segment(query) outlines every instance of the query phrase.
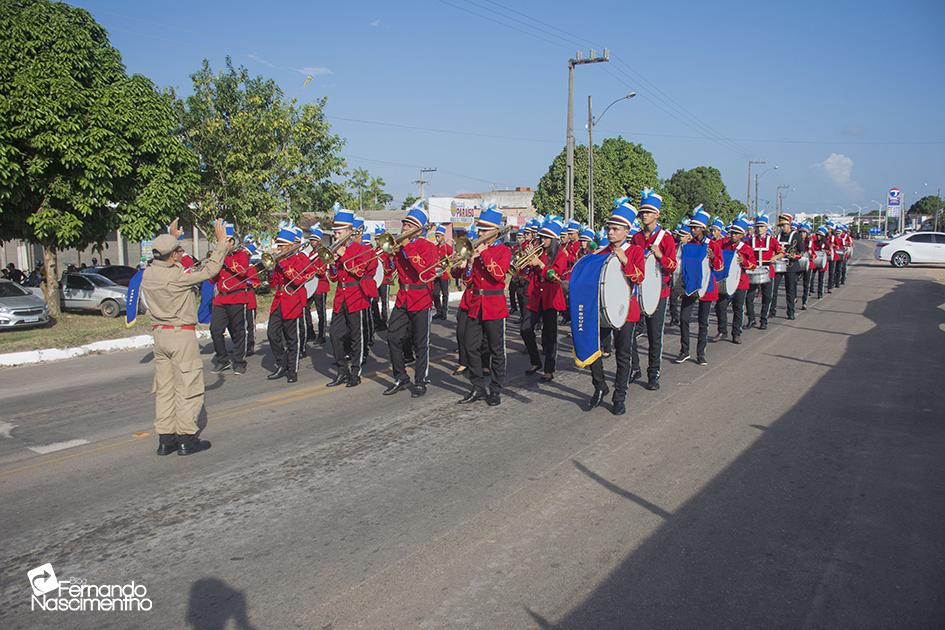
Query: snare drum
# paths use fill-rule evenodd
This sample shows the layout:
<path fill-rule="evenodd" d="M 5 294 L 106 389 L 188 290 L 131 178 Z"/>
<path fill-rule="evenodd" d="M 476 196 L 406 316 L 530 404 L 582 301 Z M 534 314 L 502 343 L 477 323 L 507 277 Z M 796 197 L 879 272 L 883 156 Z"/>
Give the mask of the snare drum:
<path fill-rule="evenodd" d="M 827 255 L 825 251 L 817 251 L 814 258 L 813 265 L 815 269 L 822 270 L 827 267 Z"/>
<path fill-rule="evenodd" d="M 610 254 L 602 267 L 599 280 L 599 308 L 601 324 L 617 329 L 621 328 L 627 321 L 631 296 L 630 287 L 625 278 L 622 265 L 614 254 Z"/>
<path fill-rule="evenodd" d="M 767 267 L 762 266 L 745 272 L 748 276 L 749 280 L 749 284 L 754 286 L 769 283 L 771 280 L 769 271 Z"/>
<path fill-rule="evenodd" d="M 788 260 L 785 258 L 780 258 L 773 262 L 773 265 L 775 273 L 783 273 L 787 272 L 788 268 Z"/>
<path fill-rule="evenodd" d="M 649 251 L 645 257 L 644 268 L 644 278 L 638 289 L 638 299 L 641 310 L 646 316 L 651 317 L 656 313 L 660 302 L 663 284 L 662 279 L 662 271 L 658 261 Z"/>
<path fill-rule="evenodd" d="M 805 272 L 809 269 L 810 265 L 810 260 L 807 254 L 803 254 L 801 258 L 796 261 L 797 271 L 801 272 Z"/>

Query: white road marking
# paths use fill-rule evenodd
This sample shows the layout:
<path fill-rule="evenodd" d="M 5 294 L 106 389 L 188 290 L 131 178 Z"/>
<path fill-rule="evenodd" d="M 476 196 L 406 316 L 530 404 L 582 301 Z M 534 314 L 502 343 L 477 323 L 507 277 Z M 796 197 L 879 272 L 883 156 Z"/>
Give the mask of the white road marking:
<path fill-rule="evenodd" d="M 0 437 L 7 438 L 12 438 L 11 433 L 12 429 L 16 426 L 15 424 L 3 421 L 0 421 Z"/>
<path fill-rule="evenodd" d="M 26 447 L 30 450 L 40 454 L 46 454 L 74 447 L 83 445 L 88 443 L 88 440 L 82 439 L 71 440 L 44 445 Z"/>

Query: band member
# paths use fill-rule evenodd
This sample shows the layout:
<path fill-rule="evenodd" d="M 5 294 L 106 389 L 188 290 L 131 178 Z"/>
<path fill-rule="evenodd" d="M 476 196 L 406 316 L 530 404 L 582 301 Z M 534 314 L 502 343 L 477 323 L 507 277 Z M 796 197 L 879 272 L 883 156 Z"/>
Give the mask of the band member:
<path fill-rule="evenodd" d="M 637 325 L 637 331 L 646 330 L 648 341 L 648 365 L 647 372 L 648 380 L 645 387 L 650 390 L 659 390 L 659 385 L 663 332 L 668 300 L 670 296 L 670 280 L 677 267 L 676 252 L 676 244 L 672 236 L 659 225 L 659 220 L 662 198 L 650 189 L 645 189 L 641 194 L 641 203 L 637 217 L 643 229 L 632 237 L 632 243 L 652 253 L 656 260 L 662 275 L 662 286 L 660 303 L 652 316 L 648 316 L 644 313 Z M 631 380 L 641 376 L 639 356 L 636 346 L 633 346 Z"/>
<path fill-rule="evenodd" d="M 513 273 L 509 281 L 509 294 L 510 314 L 525 310 L 525 282 L 520 274 Z M 526 240 L 525 228 L 520 228 L 516 233 L 515 240 L 510 246 L 510 252 L 513 257 L 525 248 Z"/>
<path fill-rule="evenodd" d="M 644 251 L 642 247 L 633 244 L 628 240 L 632 224 L 637 215 L 636 209 L 631 205 L 629 198 L 617 199 L 610 218 L 605 223 L 608 235 L 608 245 L 598 250 L 596 254 L 608 256 L 612 254 L 620 261 L 626 281 L 633 287 L 631 294 L 627 320 L 621 327 L 613 332 L 613 343 L 616 356 L 616 371 L 611 411 L 615 415 L 623 415 L 626 411 L 625 403 L 631 375 L 633 351 L 636 347 L 636 324 L 640 319 L 641 313 L 635 291 L 644 278 Z M 589 411 L 600 405 L 609 391 L 604 374 L 603 361 L 602 357 L 590 364 L 591 374 L 595 390 L 585 411 Z"/>
<path fill-rule="evenodd" d="M 828 278 L 827 293 L 831 293 L 833 288 L 839 288 L 840 262 L 842 257 L 841 252 L 843 245 L 842 240 L 836 232 L 836 225 L 831 221 L 826 221 L 826 225 L 828 232 L 828 239 L 831 245 L 829 256 Z"/>
<path fill-rule="evenodd" d="M 787 271 L 775 274 L 769 316 L 774 317 L 776 313 L 779 289 L 783 279 L 785 286 L 787 309 L 787 317 L 790 321 L 795 319 L 795 312 L 797 292 L 798 267 L 797 262 L 806 251 L 806 241 L 802 233 L 795 229 L 792 215 L 783 212 L 778 219 L 779 232 L 777 238 L 788 264 Z"/>
<path fill-rule="evenodd" d="M 204 384 L 200 351 L 196 336 L 197 310 L 194 287 L 218 274 L 232 245 L 226 234 L 223 219 L 218 219 L 213 223 L 217 246 L 199 270 L 187 273 L 181 264 L 184 252 L 177 238 L 182 234 L 176 218 L 170 225 L 167 233 L 157 237 L 152 244 L 153 259 L 142 275 L 141 288 L 152 322 L 153 348 L 155 372 L 152 391 L 155 395 L 155 432 L 159 435 L 158 455 L 168 455 L 176 451 L 179 455 L 188 455 L 209 448 L 210 442 L 198 439 L 197 419 L 204 402 Z"/>
<path fill-rule="evenodd" d="M 729 228 L 729 237 L 722 246 L 723 250 L 733 250 L 735 253 L 731 264 L 739 264 L 742 270 L 737 288 L 730 296 L 732 308 L 732 343 L 740 344 L 741 340 L 743 317 L 746 295 L 749 285 L 749 277 L 745 272 L 755 269 L 757 265 L 755 259 L 754 250 L 743 240 L 750 226 L 744 218 L 738 217 Z"/>
<path fill-rule="evenodd" d="M 774 261 L 784 256 L 779 242 L 768 233 L 769 221 L 766 214 L 758 214 L 755 220 L 755 233 L 750 240 L 750 246 L 755 252 L 757 265 L 769 265 Z M 756 294 L 760 286 L 762 298 L 759 329 L 763 330 L 767 328 L 767 324 L 772 296 L 772 282 L 750 286 L 746 294 L 746 304 L 749 320 L 746 328 L 751 328 L 756 324 L 754 302 Z M 773 279 L 774 271 L 772 267 L 770 273 Z"/>
<path fill-rule="evenodd" d="M 504 292 L 505 282 L 511 260 L 510 249 L 498 242 L 498 231 L 503 221 L 503 215 L 494 203 L 482 210 L 476 222 L 482 242 L 477 245 L 469 262 L 471 290 L 467 304 L 467 315 L 464 338 L 465 352 L 472 388 L 459 403 L 468 404 L 484 398 L 489 406 L 498 406 L 501 402 L 501 392 L 504 384 L 506 367 L 505 342 L 505 321 L 508 316 L 508 308 Z M 486 382 L 482 355 L 487 353 L 489 357 L 490 369 L 490 383 Z M 488 348 L 487 352 L 483 350 L 484 343 Z"/>
<path fill-rule="evenodd" d="M 256 322 L 257 302 L 255 290 L 249 293 L 249 299 L 246 310 L 248 323 L 247 330 L 246 351 L 245 356 L 251 356 L 255 354 L 255 342 Z M 257 256 L 259 247 L 252 236 L 248 235 L 244 239 L 243 245 L 249 256 L 251 263 L 254 256 Z"/>
<path fill-rule="evenodd" d="M 707 365 L 706 352 L 708 337 L 709 317 L 713 304 L 718 298 L 718 286 L 713 273 L 721 271 L 724 265 L 720 241 L 707 238 L 706 230 L 711 216 L 700 205 L 695 208 L 693 216 L 688 223 L 692 236 L 691 245 L 707 245 L 706 253 L 710 268 L 709 288 L 701 298 L 697 292 L 690 295 L 684 293 L 681 299 L 680 330 L 680 352 L 674 363 L 681 364 L 690 358 L 690 321 L 693 308 L 698 303 L 697 319 L 698 325 L 696 363 L 701 366 Z"/>
<path fill-rule="evenodd" d="M 727 336 L 728 326 L 728 318 L 727 316 L 729 304 L 732 298 L 731 294 L 722 293 L 720 285 L 718 299 L 715 303 L 715 310 L 717 321 L 717 333 L 713 340 L 715 342 L 722 340 Z M 723 248 L 728 239 L 727 229 L 721 219 L 716 217 L 710 227 L 712 240 L 718 241 Z"/>
<path fill-rule="evenodd" d="M 466 265 L 456 265 L 451 268 L 450 272 L 460 285 L 463 291 L 457 311 L 457 321 L 456 336 L 458 351 L 458 367 L 452 372 L 453 376 L 468 372 L 469 363 L 466 354 L 465 342 L 468 319 L 468 309 L 473 289 L 471 280 L 473 268 L 471 262 Z M 473 242 L 478 236 L 473 224 L 466 232 L 466 237 Z"/>
<path fill-rule="evenodd" d="M 271 305 L 267 333 L 267 337 L 275 359 L 276 370 L 266 377 L 270 380 L 275 380 L 286 376 L 288 384 L 297 382 L 298 365 L 301 354 L 301 344 L 304 339 L 304 328 L 303 311 L 307 302 L 307 297 L 304 285 L 314 272 L 310 268 L 308 256 L 297 252 L 279 260 L 271 272 L 270 286 L 276 291 Z M 298 228 L 286 226 L 281 228 L 275 240 L 277 255 L 285 253 L 302 241 L 302 231 Z"/>
<path fill-rule="evenodd" d="M 386 331 L 389 314 L 389 294 L 390 288 L 393 284 L 396 268 L 393 260 L 393 256 L 385 252 L 379 254 L 378 264 L 383 270 L 383 279 L 378 288 L 378 298 L 371 301 L 371 315 L 375 331 Z M 378 226 L 374 233 L 376 240 L 387 231 L 384 227 Z"/>
<path fill-rule="evenodd" d="M 443 271 L 436 269 L 436 275 L 428 272 L 426 277 L 421 277 L 421 272 L 435 265 L 440 258 L 437 246 L 422 236 L 422 231 L 428 223 L 428 216 L 420 201 L 412 207 L 402 222 L 402 234 L 412 230 L 415 234 L 411 239 L 401 245 L 393 257 L 399 280 L 399 286 L 394 307 L 389 318 L 387 339 L 394 381 L 382 394 L 391 395 L 409 388 L 413 398 L 425 395 L 429 360 L 429 332 L 433 302 L 433 279 L 441 276 Z M 415 372 L 414 383 L 411 388 L 404 357 L 404 346 L 407 342 L 412 344 L 415 358 Z"/>
<path fill-rule="evenodd" d="M 797 273 L 797 279 L 801 286 L 802 299 L 801 310 L 806 310 L 810 292 L 810 277 L 813 273 L 813 261 L 810 255 L 811 225 L 805 222 L 800 222 L 797 227 L 797 230 L 800 235 L 801 241 L 799 245 L 801 251 L 803 252 L 802 257 L 807 259 L 807 266 L 802 271 L 799 266 Z"/>
<path fill-rule="evenodd" d="M 683 291 L 682 283 L 678 277 L 678 265 L 677 271 L 669 280 L 670 293 L 669 300 L 670 326 L 678 326 L 680 323 L 680 301 Z M 691 230 L 687 224 L 679 223 L 673 232 L 677 252 L 681 250 L 682 246 L 691 241 Z"/>
<path fill-rule="evenodd" d="M 372 256 L 373 249 L 360 243 L 354 232 L 355 215 L 347 209 L 337 209 L 332 224 L 334 259 L 328 269 L 328 279 L 336 284 L 333 306 L 333 316 L 329 326 L 329 334 L 337 375 L 326 385 L 332 387 L 344 384 L 348 387 L 354 387 L 360 384 L 361 367 L 364 354 L 363 318 L 369 315 L 369 298 L 365 293 L 362 281 L 365 277 L 373 277 L 377 262 Z"/>
<path fill-rule="evenodd" d="M 550 220 L 544 223 L 538 233 L 543 251 L 542 255 L 533 257 L 529 263 L 527 275 L 529 279 L 527 311 L 521 329 L 521 335 L 530 357 L 531 365 L 525 374 L 533 374 L 544 369 L 541 380 L 553 381 L 556 364 L 558 339 L 557 330 L 559 313 L 567 308 L 562 290 L 562 278 L 567 270 L 568 254 L 559 242 L 562 228 L 558 222 Z M 540 320 L 542 325 L 541 337 L 544 361 L 538 349 L 535 328 Z"/>
<path fill-rule="evenodd" d="M 817 285 L 817 299 L 822 299 L 824 286 L 824 276 L 826 271 L 829 267 L 829 261 L 832 254 L 832 245 L 829 238 L 829 232 L 826 226 L 821 225 L 810 238 L 809 245 L 809 249 L 813 262 L 819 252 L 825 252 L 826 260 L 823 265 L 811 270 L 809 279 L 810 287 L 810 293 L 813 293 L 815 281 Z M 830 288 L 828 284 L 828 292 L 830 292 Z"/>
<path fill-rule="evenodd" d="M 325 334 L 327 321 L 326 316 L 326 299 L 331 287 L 327 277 L 327 266 L 317 255 L 324 234 L 318 223 L 309 228 L 309 241 L 311 247 L 308 253 L 312 271 L 317 279 L 317 285 L 312 295 L 308 297 L 307 307 L 304 311 L 306 318 L 307 338 L 320 345 L 325 343 Z M 314 305 L 318 322 L 316 332 L 310 308 Z"/>
<path fill-rule="evenodd" d="M 581 224 L 577 221 L 572 219 L 568 223 L 565 230 L 562 231 L 561 244 L 565 251 L 568 257 L 568 266 L 562 278 L 562 290 L 565 300 L 565 309 L 562 315 L 562 323 L 569 324 L 570 320 L 569 298 L 568 287 L 572 268 L 579 258 L 578 254 L 581 248 L 579 237 L 581 229 Z"/>
<path fill-rule="evenodd" d="M 247 249 L 240 248 L 233 251 L 226 256 L 220 272 L 216 278 L 216 293 L 212 302 L 210 332 L 215 352 L 213 373 L 221 373 L 231 368 L 235 374 L 244 374 L 246 370 L 246 352 L 248 348 L 249 326 L 255 326 L 255 321 L 249 317 L 248 307 L 254 300 L 254 290 L 259 284 L 256 268 L 250 264 L 250 257 Z M 235 239 L 235 230 L 233 224 L 226 224 L 225 229 L 228 237 Z M 224 333 L 228 329 L 232 345 L 232 349 L 228 355 Z"/>
<path fill-rule="evenodd" d="M 362 318 L 362 334 L 365 341 L 364 346 L 364 352 L 362 356 L 362 365 L 367 361 L 374 348 L 375 342 L 375 326 L 373 317 L 373 313 L 378 301 L 379 295 L 379 287 L 373 274 L 370 276 L 366 276 L 361 279 L 361 283 L 365 294 L 369 301 L 368 309 Z M 363 225 L 360 230 L 361 234 L 360 239 L 360 243 L 373 250 L 370 234 L 364 233 Z M 374 266 L 375 273 L 380 262 L 378 260 L 378 264 Z"/>
<path fill-rule="evenodd" d="M 848 228 L 845 224 L 842 224 L 837 227 L 844 252 L 846 253 L 851 251 L 854 245 L 853 240 Z M 840 285 L 845 284 L 847 265 L 847 258 L 845 254 L 840 257 L 840 267 L 838 275 L 838 281 Z"/>
<path fill-rule="evenodd" d="M 449 286 L 450 274 L 449 270 L 444 270 L 433 282 L 433 300 L 435 311 L 432 319 L 446 320 L 448 315 L 449 293 Z M 453 248 L 451 244 L 446 241 L 446 226 L 441 224 L 436 227 L 435 234 L 435 238 L 436 242 L 435 247 L 439 258 L 448 257 L 452 256 L 453 252 Z"/>

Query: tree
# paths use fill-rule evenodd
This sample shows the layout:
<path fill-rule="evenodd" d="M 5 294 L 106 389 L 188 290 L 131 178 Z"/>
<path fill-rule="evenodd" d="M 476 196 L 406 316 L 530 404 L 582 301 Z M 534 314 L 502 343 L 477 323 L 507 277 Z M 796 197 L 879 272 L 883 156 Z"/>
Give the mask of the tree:
<path fill-rule="evenodd" d="M 364 209 L 364 195 L 370 181 L 370 174 L 366 169 L 360 168 L 355 168 L 348 182 L 349 187 L 353 192 L 353 197 L 357 199 L 357 207 L 360 212 Z"/>
<path fill-rule="evenodd" d="M 927 195 L 914 202 L 908 209 L 907 214 L 916 216 L 923 215 L 929 215 L 934 217 L 937 213 L 943 209 L 943 200 L 937 196 L 933 195 Z"/>
<path fill-rule="evenodd" d="M 82 247 L 103 242 L 109 232 L 119 227 L 129 239 L 147 239 L 185 209 L 196 182 L 196 159 L 179 138 L 170 94 L 159 94 L 151 82 L 141 75 L 127 76 L 118 51 L 110 45 L 106 31 L 84 10 L 44 0 L 5 0 L 0 3 L 0 177 L 0 239 L 24 239 L 43 245 L 46 276 L 45 295 L 52 315 L 59 315 L 57 252 L 65 247 Z"/>
<path fill-rule="evenodd" d="M 393 197 L 384 190 L 386 183 L 381 177 L 372 177 L 368 187 L 369 195 L 372 201 L 371 205 L 371 209 L 376 210 L 384 210 L 390 202 L 393 201 Z"/>
<path fill-rule="evenodd" d="M 401 206 L 401 210 L 407 210 L 416 203 L 419 199 L 419 197 L 412 195 L 408 194 L 404 200 Z"/>
<path fill-rule="evenodd" d="M 667 180 L 665 186 L 688 213 L 698 205 L 702 204 L 705 210 L 712 216 L 721 216 L 726 223 L 735 216 L 725 216 L 730 208 L 731 199 L 728 194 L 719 170 L 713 167 L 705 166 L 699 166 L 692 169 L 679 169 Z"/>
<path fill-rule="evenodd" d="M 195 221 L 206 228 L 218 213 L 236 224 L 240 232 L 272 232 L 281 218 L 297 220 L 302 211 L 327 209 L 316 205 L 338 190 L 328 184 L 332 176 L 343 175 L 345 163 L 339 152 L 345 141 L 332 133 L 324 114 L 325 99 L 299 105 L 296 99 L 287 100 L 276 82 L 259 76 L 251 77 L 245 67 L 236 68 L 227 56 L 224 71 L 214 74 L 207 60 L 192 77 L 194 93 L 181 104 L 179 114 L 188 143 L 199 157 L 200 183 L 196 198 Z"/>

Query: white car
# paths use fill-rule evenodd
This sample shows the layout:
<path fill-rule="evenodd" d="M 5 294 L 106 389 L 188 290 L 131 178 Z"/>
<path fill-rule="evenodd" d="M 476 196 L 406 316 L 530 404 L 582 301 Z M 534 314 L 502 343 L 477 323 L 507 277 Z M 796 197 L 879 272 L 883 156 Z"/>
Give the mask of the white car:
<path fill-rule="evenodd" d="M 887 241 L 877 242 L 874 256 L 878 260 L 888 261 L 895 267 L 901 268 L 913 263 L 938 263 L 945 264 L 945 233 L 939 232 L 908 232 Z"/>

